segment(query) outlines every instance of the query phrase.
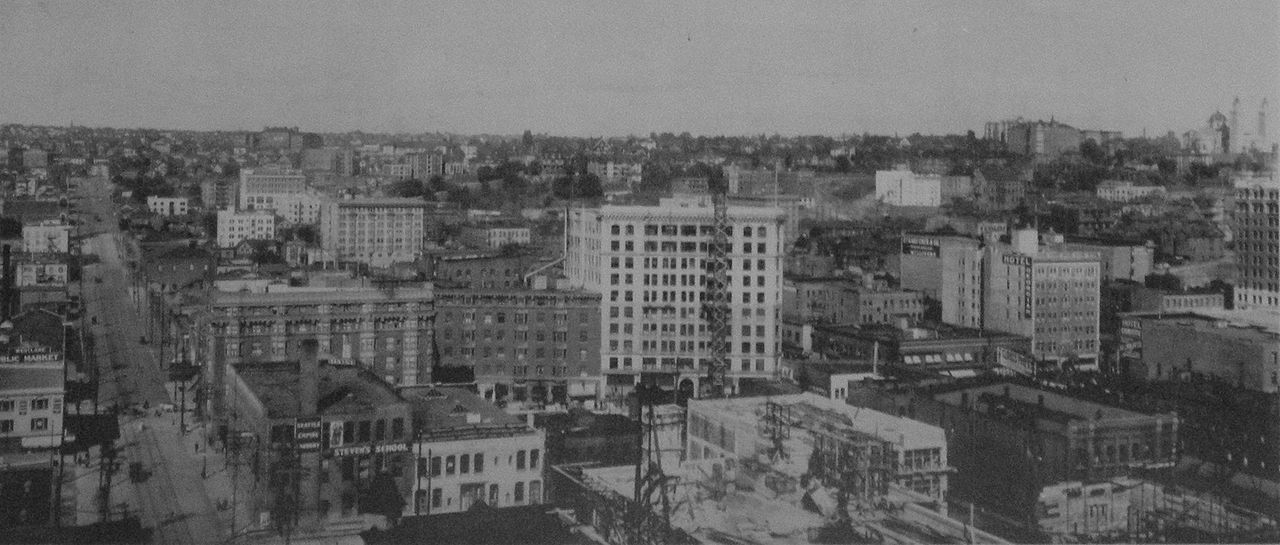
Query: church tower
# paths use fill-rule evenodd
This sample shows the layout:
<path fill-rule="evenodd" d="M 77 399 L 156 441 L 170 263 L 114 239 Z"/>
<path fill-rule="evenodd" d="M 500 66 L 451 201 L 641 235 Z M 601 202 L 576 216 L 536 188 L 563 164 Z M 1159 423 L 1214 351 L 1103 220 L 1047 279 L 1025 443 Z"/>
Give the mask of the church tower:
<path fill-rule="evenodd" d="M 1230 113 L 1229 123 L 1228 127 L 1231 134 L 1237 136 L 1237 141 L 1242 141 L 1238 138 L 1241 133 L 1239 123 L 1239 112 L 1240 100 L 1239 96 L 1236 96 L 1233 101 Z M 1229 153 L 1233 151 L 1229 148 L 1225 148 L 1224 152 Z"/>

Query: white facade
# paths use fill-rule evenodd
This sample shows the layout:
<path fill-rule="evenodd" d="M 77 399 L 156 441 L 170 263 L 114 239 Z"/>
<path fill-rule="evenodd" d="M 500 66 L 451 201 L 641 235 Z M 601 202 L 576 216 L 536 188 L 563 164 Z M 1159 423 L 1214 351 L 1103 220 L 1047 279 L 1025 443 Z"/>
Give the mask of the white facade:
<path fill-rule="evenodd" d="M 272 169 L 255 171 L 251 169 L 245 169 L 240 172 L 240 183 L 238 195 L 238 206 L 240 211 L 269 210 L 281 216 L 286 222 L 298 224 L 315 224 L 320 220 L 321 198 L 314 194 L 306 184 L 305 177 L 300 171 Z"/>
<path fill-rule="evenodd" d="M 704 273 L 714 214 L 707 198 L 664 199 L 659 206 L 608 206 L 570 211 L 568 220 L 565 271 L 570 287 L 601 292 L 602 373 L 606 376 L 607 397 L 628 391 L 641 371 L 674 374 L 690 380 L 695 390 L 710 356 L 708 326 L 701 312 L 706 288 Z M 780 352 L 779 311 L 781 303 L 784 218 L 778 208 L 730 206 L 729 215 L 731 223 L 729 280 L 731 327 L 728 376 L 735 387 L 741 377 L 772 377 L 777 370 Z"/>
<path fill-rule="evenodd" d="M 247 239 L 252 240 L 267 240 L 275 238 L 275 217 L 272 213 L 265 211 L 237 212 L 229 210 L 220 210 L 217 215 L 217 243 L 219 247 L 227 248 L 232 247 Z"/>
<path fill-rule="evenodd" d="M 887 204 L 897 206 L 916 206 L 937 207 L 942 204 L 942 177 L 934 175 L 919 175 L 908 170 L 876 171 L 876 198 Z"/>
<path fill-rule="evenodd" d="M 1097 198 L 1114 202 L 1128 202 L 1154 195 L 1163 195 L 1167 192 L 1163 186 L 1140 186 L 1128 181 L 1107 180 L 1100 183 L 1096 189 Z"/>
<path fill-rule="evenodd" d="M 949 467 L 946 434 L 942 428 L 911 419 L 895 416 L 812 393 L 775 396 L 708 400 L 692 400 L 688 403 L 685 451 L 685 459 L 692 461 L 722 458 L 757 460 L 767 455 L 776 445 L 761 423 L 768 401 L 784 407 L 788 420 L 784 424 L 792 431 L 784 444 L 791 461 L 774 463 L 772 469 L 785 472 L 805 472 L 814 442 L 805 435 L 807 431 L 833 438 L 855 440 L 859 434 L 869 435 L 892 444 L 896 455 L 897 484 L 937 499 L 947 498 L 949 475 L 954 469 Z"/>
<path fill-rule="evenodd" d="M 188 199 L 183 197 L 166 197 L 150 196 L 146 199 L 148 208 L 152 213 L 168 217 L 188 214 L 189 209 Z"/>
<path fill-rule="evenodd" d="M 22 227 L 23 249 L 29 253 L 65 253 L 69 252 L 71 227 L 55 220 L 27 224 Z"/>
<path fill-rule="evenodd" d="M 321 243 L 325 260 L 361 262 L 376 266 L 385 266 L 399 262 L 412 262 L 421 254 L 424 234 L 425 203 L 417 199 L 403 199 L 386 198 L 374 199 L 333 200 L 325 203 L 320 220 Z"/>
<path fill-rule="evenodd" d="M 1235 261 L 1240 274 L 1234 293 L 1236 309 L 1266 309 L 1280 312 L 1280 181 L 1273 172 L 1267 175 L 1241 176 L 1232 182 L 1236 190 L 1233 229 L 1235 240 Z"/>
<path fill-rule="evenodd" d="M 464 229 L 463 238 L 472 245 L 486 248 L 497 249 L 509 244 L 517 244 L 526 245 L 531 242 L 531 230 L 527 227 L 478 227 Z"/>
<path fill-rule="evenodd" d="M 516 435 L 504 434 L 480 438 L 468 438 L 446 441 L 421 441 L 412 447 L 420 463 L 415 464 L 416 491 L 413 501 L 406 505 L 407 514 L 431 515 L 464 512 L 480 500 L 495 508 L 542 504 L 545 493 L 544 469 L 546 465 L 545 432 L 530 430 L 526 433 Z"/>
<path fill-rule="evenodd" d="M 996 244 L 987 246 L 984 310 L 984 324 L 986 328 L 1026 336 L 1032 340 L 1032 353 L 1037 360 L 1061 363 L 1074 357 L 1078 370 L 1097 369 L 1100 346 L 1099 329 L 1100 307 L 1100 263 L 1097 253 L 1053 251 L 1039 246 L 1035 230 L 1019 230 L 1014 232 L 1012 245 Z"/>

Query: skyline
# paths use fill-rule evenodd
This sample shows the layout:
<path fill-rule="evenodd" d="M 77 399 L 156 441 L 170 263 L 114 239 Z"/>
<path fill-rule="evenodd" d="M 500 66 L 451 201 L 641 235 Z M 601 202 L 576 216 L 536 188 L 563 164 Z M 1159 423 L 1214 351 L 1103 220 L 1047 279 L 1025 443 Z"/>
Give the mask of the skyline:
<path fill-rule="evenodd" d="M 428 132 L 613 136 L 688 132 L 701 135 L 981 133 L 983 122 L 1010 118 L 1055 119 L 1077 127 L 1156 136 L 1199 128 L 1215 109 L 1228 113 L 1234 96 L 1241 97 L 1241 124 L 1252 127 L 1260 99 L 1268 97 L 1272 121 L 1280 87 L 1280 3 L 963 3 L 749 4 L 619 4 L 553 3 L 420 5 L 413 3 L 335 4 L 227 2 L 178 6 L 148 2 L 82 4 L 16 2 L 0 7 L 0 123 L 102 126 L 197 130 L 251 130 L 284 125 L 320 132 Z"/>

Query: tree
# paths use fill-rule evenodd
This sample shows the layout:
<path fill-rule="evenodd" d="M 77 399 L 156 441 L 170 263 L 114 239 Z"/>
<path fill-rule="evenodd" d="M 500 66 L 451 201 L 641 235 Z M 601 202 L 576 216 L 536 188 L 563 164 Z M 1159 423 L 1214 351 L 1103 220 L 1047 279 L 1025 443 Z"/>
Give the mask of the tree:
<path fill-rule="evenodd" d="M 395 525 L 399 519 L 406 503 L 399 493 L 394 479 L 388 473 L 379 473 L 371 482 L 369 488 L 365 490 L 360 501 L 360 512 L 384 516 L 391 525 Z"/>
<path fill-rule="evenodd" d="M 408 179 L 395 182 L 387 191 L 393 196 L 407 198 L 420 198 L 425 195 L 426 189 L 424 185 L 420 180 L 414 179 Z"/>
<path fill-rule="evenodd" d="M 1097 142 L 1091 139 L 1087 139 L 1081 142 L 1079 149 L 1081 154 L 1085 159 L 1094 164 L 1101 164 L 1105 159 L 1105 151 L 1101 148 Z"/>
<path fill-rule="evenodd" d="M 533 135 L 530 130 L 525 130 L 522 136 L 522 143 L 526 151 L 533 148 L 535 142 Z"/>
<path fill-rule="evenodd" d="M 566 176 L 556 179 L 553 185 L 553 192 L 556 197 L 562 199 L 595 198 L 603 195 L 603 189 L 599 179 L 595 174 L 587 173 L 582 175 L 572 176 Z"/>
<path fill-rule="evenodd" d="M 23 226 L 21 222 L 13 218 L 7 217 L 0 217 L 0 237 L 5 238 L 16 238 L 22 236 L 22 230 Z"/>

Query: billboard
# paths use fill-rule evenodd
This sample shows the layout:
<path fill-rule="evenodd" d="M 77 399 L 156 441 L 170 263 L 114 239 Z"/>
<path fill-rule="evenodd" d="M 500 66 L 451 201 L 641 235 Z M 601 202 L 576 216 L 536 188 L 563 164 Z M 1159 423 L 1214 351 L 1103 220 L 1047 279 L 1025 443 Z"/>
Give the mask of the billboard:
<path fill-rule="evenodd" d="M 903 255 L 915 255 L 931 257 L 940 257 L 940 240 L 936 237 L 916 235 L 903 235 L 901 245 L 902 243 L 901 251 Z"/>
<path fill-rule="evenodd" d="M 320 417 L 307 417 L 295 419 L 295 442 L 297 451 L 301 453 L 312 452 L 318 452 L 320 448 L 321 422 Z"/>

